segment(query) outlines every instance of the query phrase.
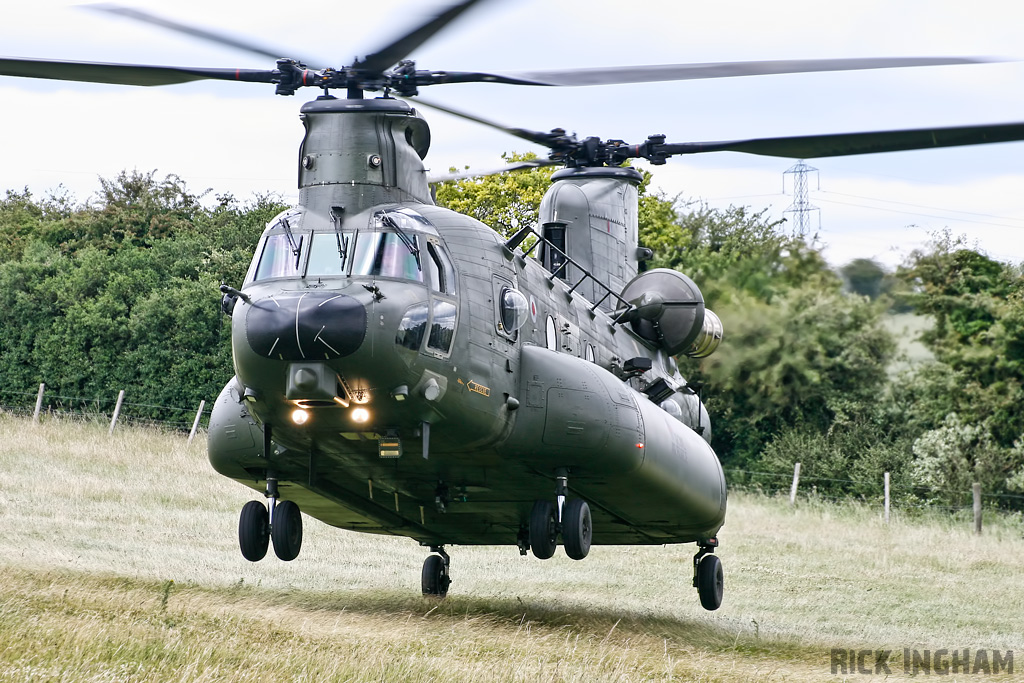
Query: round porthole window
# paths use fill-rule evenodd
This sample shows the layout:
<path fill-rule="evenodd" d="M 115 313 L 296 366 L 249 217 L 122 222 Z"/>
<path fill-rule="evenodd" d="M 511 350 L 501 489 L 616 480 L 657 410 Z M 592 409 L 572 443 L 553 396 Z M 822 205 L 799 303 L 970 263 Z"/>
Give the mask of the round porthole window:
<path fill-rule="evenodd" d="M 516 289 L 507 287 L 502 289 L 500 297 L 500 314 L 502 329 L 507 334 L 513 334 L 521 328 L 529 317 L 529 304 L 525 296 Z"/>

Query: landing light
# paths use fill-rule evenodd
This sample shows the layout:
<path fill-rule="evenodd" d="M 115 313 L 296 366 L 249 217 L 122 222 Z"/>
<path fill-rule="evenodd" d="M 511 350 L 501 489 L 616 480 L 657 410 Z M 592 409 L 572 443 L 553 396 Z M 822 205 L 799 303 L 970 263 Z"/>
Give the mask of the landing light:
<path fill-rule="evenodd" d="M 309 412 L 300 408 L 295 410 L 291 414 L 291 418 L 293 422 L 297 425 L 303 425 L 308 422 L 310 416 Z"/>
<path fill-rule="evenodd" d="M 364 423 L 369 420 L 370 414 L 368 410 L 362 407 L 358 407 L 353 409 L 350 415 L 351 419 L 356 422 L 360 423 Z"/>

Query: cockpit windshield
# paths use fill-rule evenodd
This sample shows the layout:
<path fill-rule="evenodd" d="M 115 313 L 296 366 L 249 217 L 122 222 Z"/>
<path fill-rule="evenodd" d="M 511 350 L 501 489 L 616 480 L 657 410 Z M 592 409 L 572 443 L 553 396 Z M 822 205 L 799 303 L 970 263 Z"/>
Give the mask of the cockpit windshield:
<path fill-rule="evenodd" d="M 334 232 L 330 233 L 313 233 L 311 242 L 306 277 L 341 276 L 345 274 L 346 261 L 348 257 L 352 239 L 352 233 Z"/>
<path fill-rule="evenodd" d="M 303 236 L 295 234 L 278 233 L 267 236 L 253 279 L 260 280 L 272 278 L 293 276 L 298 274 Z"/>
<path fill-rule="evenodd" d="M 404 240 L 398 232 L 379 232 L 369 233 L 363 232 L 357 237 L 351 272 L 351 276 L 376 276 L 397 278 L 419 282 L 423 282 L 423 272 L 418 257 L 418 250 L 410 249 L 409 240 L 415 246 L 416 236 L 406 234 Z"/>
<path fill-rule="evenodd" d="M 253 261 L 249 275 L 252 281 L 291 277 L 313 278 L 360 277 L 386 277 L 421 283 L 430 283 L 433 290 L 445 294 L 455 294 L 456 275 L 449 258 L 440 243 L 436 228 L 424 217 L 413 209 L 396 206 L 374 212 L 367 227 L 344 230 L 338 221 L 330 232 L 305 228 L 302 211 L 293 209 L 281 214 L 272 222 Z"/>

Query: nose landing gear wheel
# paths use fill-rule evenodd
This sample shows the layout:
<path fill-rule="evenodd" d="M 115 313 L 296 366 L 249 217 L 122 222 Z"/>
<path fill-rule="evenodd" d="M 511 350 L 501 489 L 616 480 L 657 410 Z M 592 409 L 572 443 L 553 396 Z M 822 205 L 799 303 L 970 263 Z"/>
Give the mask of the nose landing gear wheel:
<path fill-rule="evenodd" d="M 240 549 L 244 558 L 252 562 L 256 562 L 264 558 L 268 549 L 270 537 L 269 524 L 269 517 L 267 508 L 263 503 L 253 500 L 244 505 L 240 514 L 238 532 Z"/>
<path fill-rule="evenodd" d="M 572 499 L 564 505 L 562 523 L 562 536 L 566 554 L 573 560 L 582 560 L 588 555 L 591 544 L 592 534 L 592 520 L 588 504 L 580 499 Z"/>
<path fill-rule="evenodd" d="M 701 558 L 697 566 L 697 574 L 696 579 L 699 598 L 702 606 L 709 611 L 717 610 L 722 603 L 724 588 L 724 576 L 722 566 L 718 557 L 712 554 L 708 554 Z"/>
<path fill-rule="evenodd" d="M 290 561 L 296 558 L 301 548 L 302 538 L 302 523 L 300 511 L 298 505 L 291 501 L 281 501 L 275 506 L 271 533 L 275 554 L 283 561 Z"/>
<path fill-rule="evenodd" d="M 553 556 L 557 545 L 557 535 L 558 529 L 554 505 L 550 500 L 536 500 L 530 515 L 530 544 L 533 554 L 539 559 L 548 559 Z"/>

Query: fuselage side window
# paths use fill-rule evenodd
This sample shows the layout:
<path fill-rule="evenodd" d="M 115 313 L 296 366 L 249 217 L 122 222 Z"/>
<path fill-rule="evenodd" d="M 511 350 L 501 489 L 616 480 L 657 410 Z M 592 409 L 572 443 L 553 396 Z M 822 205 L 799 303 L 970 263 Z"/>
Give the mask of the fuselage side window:
<path fill-rule="evenodd" d="M 556 351 L 558 350 L 558 343 L 557 332 L 555 322 L 553 317 L 549 315 L 546 318 L 545 330 L 546 334 L 546 345 L 549 350 Z"/>

